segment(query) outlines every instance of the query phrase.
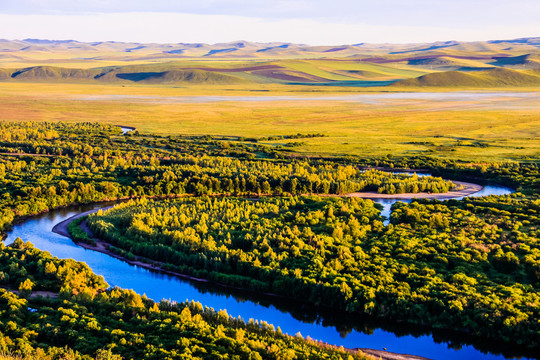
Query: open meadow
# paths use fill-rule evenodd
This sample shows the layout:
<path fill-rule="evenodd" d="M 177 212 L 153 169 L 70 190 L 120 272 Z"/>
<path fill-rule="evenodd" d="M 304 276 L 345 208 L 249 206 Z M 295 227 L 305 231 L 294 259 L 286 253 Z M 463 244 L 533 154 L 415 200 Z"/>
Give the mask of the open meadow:
<path fill-rule="evenodd" d="M 529 160 L 540 154 L 540 98 L 535 90 L 523 91 L 492 90 L 451 93 L 430 92 L 416 93 L 382 92 L 379 87 L 360 92 L 357 88 L 340 88 L 269 85 L 262 94 L 245 85 L 227 86 L 211 86 L 195 85 L 180 87 L 167 86 L 22 83 L 0 83 L 0 114 L 3 121 L 51 121 L 82 122 L 93 121 L 114 125 L 134 126 L 140 133 L 166 135 L 223 135 L 256 139 L 287 135 L 319 133 L 324 136 L 299 139 L 260 140 L 261 145 L 284 146 L 298 154 L 328 156 L 356 155 L 365 157 L 428 155 L 438 157 L 476 161 Z"/>

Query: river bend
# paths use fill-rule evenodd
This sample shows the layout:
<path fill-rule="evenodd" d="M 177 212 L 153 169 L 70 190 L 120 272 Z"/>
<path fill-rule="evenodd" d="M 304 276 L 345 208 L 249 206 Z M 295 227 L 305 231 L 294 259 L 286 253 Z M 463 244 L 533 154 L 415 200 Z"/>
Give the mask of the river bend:
<path fill-rule="evenodd" d="M 500 355 L 501 352 L 519 355 L 519 349 L 498 349 L 496 344 L 455 345 L 465 339 L 457 339 L 452 336 L 412 329 L 409 325 L 404 327 L 393 324 L 382 324 L 366 319 L 352 319 L 348 316 L 334 314 L 330 311 L 325 314 L 298 303 L 248 294 L 205 284 L 193 282 L 132 265 L 102 253 L 84 249 L 65 237 L 51 232 L 55 225 L 83 211 L 106 206 L 102 204 L 75 208 L 56 210 L 27 220 L 14 226 L 7 236 L 6 243 L 11 243 L 18 237 L 31 242 L 38 248 L 49 252 L 54 256 L 61 258 L 70 258 L 87 263 L 95 273 L 103 276 L 110 285 L 133 290 L 157 301 L 165 299 L 181 302 L 187 300 L 194 300 L 215 309 L 226 309 L 229 314 L 236 317 L 241 316 L 244 320 L 253 319 L 263 320 L 280 327 L 283 332 L 293 335 L 299 332 L 303 335 L 329 343 L 350 348 L 369 348 L 407 354 L 412 354 L 438 360 L 455 359 L 465 360 L 492 359 L 511 359 L 512 355 Z M 501 195 L 511 193 L 510 189 L 497 186 L 485 186 L 482 190 L 470 196 Z M 391 205 L 395 202 L 405 200 L 387 199 L 376 200 L 384 206 L 383 215 L 388 217 Z"/>

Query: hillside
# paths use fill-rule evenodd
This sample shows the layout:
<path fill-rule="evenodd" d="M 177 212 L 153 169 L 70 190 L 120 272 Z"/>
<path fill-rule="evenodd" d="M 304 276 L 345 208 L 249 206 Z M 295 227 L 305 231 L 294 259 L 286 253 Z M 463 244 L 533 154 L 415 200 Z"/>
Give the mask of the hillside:
<path fill-rule="evenodd" d="M 94 78 L 99 75 L 100 71 L 95 70 L 73 69 L 45 66 L 37 66 L 14 71 L 11 75 L 11 78 L 19 80 L 38 81 L 45 81 L 49 80 L 53 81 L 62 80 L 89 80 Z"/>
<path fill-rule="evenodd" d="M 496 66 L 506 66 L 525 69 L 540 69 L 540 54 L 527 54 L 519 56 L 503 58 L 498 58 L 492 64 Z"/>
<path fill-rule="evenodd" d="M 425 57 L 421 57 L 409 60 L 406 64 L 417 67 L 422 67 L 431 69 L 444 70 L 451 70 L 474 69 L 483 69 L 487 67 L 491 67 L 494 65 L 487 64 L 481 60 L 461 58 L 460 57 L 444 56 L 429 56 Z"/>
<path fill-rule="evenodd" d="M 26 39 L 22 40 L 0 40 L 0 81 L 106 83 L 161 85 L 194 84 L 226 85 L 231 84 L 268 84 L 306 86 L 363 87 L 381 87 L 394 83 L 398 86 L 473 87 L 538 86 L 538 75 L 532 71 L 540 68 L 540 38 L 524 38 L 511 40 L 498 40 L 483 42 L 466 42 L 450 41 L 416 44 L 357 44 L 325 46 L 285 43 L 259 43 L 244 41 L 213 44 L 194 43 L 154 44 L 112 42 L 88 42 Z"/>
<path fill-rule="evenodd" d="M 437 71 L 428 73 L 403 69 L 397 69 L 363 62 L 354 64 L 335 61 L 306 61 L 298 62 L 283 61 L 270 63 L 260 63 L 249 66 L 242 64 L 217 67 L 202 64 L 198 66 L 182 63 L 169 63 L 86 69 L 75 69 L 46 66 L 41 66 L 19 69 L 0 69 L 0 82 L 65 82 L 88 83 L 132 83 L 170 85 L 179 84 L 197 84 L 220 85 L 250 83 L 300 84 L 346 86 L 385 86 L 384 81 L 396 81 L 390 86 L 399 87 L 473 87 L 477 88 L 540 86 L 540 70 L 518 70 L 500 67 L 486 68 L 477 68 L 472 71 Z M 444 64 L 448 67 L 451 62 L 438 58 L 422 64 Z"/>
<path fill-rule="evenodd" d="M 150 84 L 174 84 L 178 83 L 207 84 L 273 83 L 280 84 L 299 83 L 314 84 L 322 83 L 326 84 L 348 82 L 359 82 L 387 80 L 394 80 L 421 75 L 423 72 L 394 69 L 383 66 L 360 63 L 333 61 L 320 62 L 314 61 L 282 61 L 247 63 L 242 61 L 238 62 L 218 63 L 192 62 L 173 62 L 85 69 L 77 69 L 48 66 L 40 66 L 17 69 L 0 69 L 0 81 L 55 82 L 100 82 L 115 83 L 120 82 Z"/>
<path fill-rule="evenodd" d="M 234 76 L 222 74 L 210 71 L 198 70 L 179 70 L 172 68 L 162 71 L 148 71 L 144 68 L 134 70 L 121 68 L 105 69 L 74 69 L 44 66 L 38 66 L 19 70 L 0 69 L 0 81 L 7 81 L 53 82 L 63 82 L 67 81 L 80 82 L 91 82 L 95 81 L 106 82 L 116 82 L 120 81 L 160 84 L 193 83 L 194 84 L 232 84 L 245 82 L 245 80 Z"/>
<path fill-rule="evenodd" d="M 523 38 L 523 39 L 468 42 L 451 41 L 414 44 L 367 44 L 363 43 L 319 46 L 278 42 L 272 43 L 263 43 L 240 41 L 213 44 L 195 43 L 185 43 L 151 44 L 118 42 L 89 42 L 29 39 L 21 40 L 0 40 L 0 54 L 7 59 L 18 59 L 29 62 L 43 60 L 43 54 L 51 54 L 50 60 L 77 62 L 81 60 L 94 61 L 132 61 L 167 60 L 193 58 L 259 59 L 336 58 L 348 58 L 352 56 L 378 56 L 389 55 L 405 57 L 413 57 L 422 54 L 431 54 L 465 56 L 472 54 L 486 56 L 515 56 L 538 53 L 540 46 L 540 38 Z"/>
<path fill-rule="evenodd" d="M 108 82 L 113 81 L 121 81 L 123 80 L 133 82 L 153 84 L 173 84 L 180 83 L 203 84 L 232 84 L 246 82 L 243 79 L 233 76 L 210 71 L 195 69 L 184 70 L 182 69 L 172 69 L 164 71 L 151 72 L 141 71 L 136 71 L 130 72 L 123 69 L 119 69 L 100 74 L 95 80 Z"/>
<path fill-rule="evenodd" d="M 0 69 L 0 81 L 4 81 L 10 79 L 13 72 L 7 69 Z"/>
<path fill-rule="evenodd" d="M 510 87 L 533 86 L 540 86 L 540 76 L 534 72 L 524 72 L 508 69 L 496 68 L 482 71 L 469 72 L 451 71 L 427 74 L 413 79 L 407 79 L 396 82 L 391 86 L 420 87 L 474 87 L 478 88 L 493 87 Z"/>

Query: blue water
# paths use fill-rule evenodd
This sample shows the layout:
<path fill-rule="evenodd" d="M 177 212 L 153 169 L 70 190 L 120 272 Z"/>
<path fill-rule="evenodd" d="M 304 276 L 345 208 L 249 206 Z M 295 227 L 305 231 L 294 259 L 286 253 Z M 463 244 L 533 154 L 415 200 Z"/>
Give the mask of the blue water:
<path fill-rule="evenodd" d="M 176 277 L 154 272 L 137 266 L 133 266 L 104 254 L 84 249 L 76 245 L 69 239 L 51 232 L 54 225 L 88 208 L 70 210 L 58 210 L 29 220 L 15 226 L 8 234 L 6 243 L 11 243 L 18 237 L 31 242 L 38 248 L 48 251 L 53 255 L 60 258 L 70 258 L 87 263 L 95 273 L 104 276 L 109 285 L 134 290 L 155 300 L 168 299 L 175 301 L 194 300 L 215 309 L 226 309 L 229 315 L 240 316 L 246 320 L 252 319 L 263 320 L 280 327 L 283 332 L 293 335 L 299 332 L 303 335 L 329 343 L 352 348 L 370 348 L 400 353 L 408 353 L 441 360 L 450 359 L 470 360 L 485 359 L 506 359 L 513 358 L 491 353 L 486 354 L 472 346 L 467 345 L 453 349 L 446 343 L 434 340 L 433 335 L 401 335 L 375 327 L 371 324 L 356 323 L 350 318 L 341 322 L 330 317 L 318 317 L 315 313 L 299 304 L 288 302 L 285 306 L 276 299 L 253 299 L 254 296 L 233 294 L 227 289 L 208 288 L 204 285 L 183 280 Z M 512 192 L 504 187 L 486 187 L 483 194 L 500 194 Z M 415 331 L 407 328 L 395 330 L 400 334 L 411 334 Z M 481 348 L 496 348 L 497 344 L 481 344 Z M 307 321 L 298 318 L 308 317 Z M 351 322 L 357 329 L 352 329 Z M 364 332 L 357 330 L 365 328 Z"/>

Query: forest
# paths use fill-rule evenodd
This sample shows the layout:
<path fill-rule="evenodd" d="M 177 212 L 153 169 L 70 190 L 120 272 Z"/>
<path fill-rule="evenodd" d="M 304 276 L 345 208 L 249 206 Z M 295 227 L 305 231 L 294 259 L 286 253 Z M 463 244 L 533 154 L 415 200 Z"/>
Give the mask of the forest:
<path fill-rule="evenodd" d="M 127 258 L 139 257 L 147 261 L 164 260 L 166 268 L 257 292 L 270 292 L 343 311 L 457 331 L 538 349 L 539 320 L 540 254 L 539 244 L 540 178 L 538 162 L 477 163 L 425 156 L 369 158 L 352 157 L 332 158 L 293 156 L 289 149 L 238 138 L 199 136 L 160 136 L 121 132 L 119 128 L 91 123 L 0 122 L 0 230 L 4 233 L 18 220 L 53 209 L 78 204 L 121 200 L 128 201 L 86 220 L 97 236 L 111 243 L 111 249 Z M 55 258 L 19 240 L 13 246 L 0 248 L 1 351 L 65 358 L 84 358 L 114 355 L 130 358 L 230 358 L 241 359 L 344 358 L 355 355 L 284 335 L 270 325 L 244 322 L 198 304 L 155 303 L 127 290 L 111 289 L 83 264 Z M 422 192 L 445 192 L 455 185 L 441 178 L 490 182 L 515 187 L 516 194 L 446 201 L 426 200 L 395 204 L 389 226 L 384 226 L 377 206 L 370 200 L 335 196 L 360 191 L 387 193 Z M 383 172 L 378 168 L 428 169 L 435 177 Z M 58 294 L 56 299 L 41 299 L 32 294 L 41 290 Z M 169 338 L 157 339 L 156 332 L 175 334 Z"/>
<path fill-rule="evenodd" d="M 0 258 L 0 278 L 2 286 L 9 284 L 17 287 L 19 295 L 0 287 L 0 352 L 16 350 L 35 359 L 100 359 L 119 360 L 123 358 L 144 359 L 286 359 L 366 359 L 362 355 L 303 339 L 301 335 L 291 336 L 282 334 L 279 328 L 264 322 L 247 321 L 229 316 L 225 310 L 217 311 L 195 302 L 176 303 L 163 300 L 157 303 L 132 291 L 108 287 L 102 277 L 97 276 L 83 263 L 55 258 L 33 247 L 31 243 L 18 239 L 12 247 L 1 245 Z M 52 297 L 31 296 L 34 291 L 47 291 L 56 294 Z"/>
<path fill-rule="evenodd" d="M 435 177 L 422 177 L 388 173 L 374 170 L 365 171 L 358 167 L 325 161 L 313 163 L 300 160 L 290 161 L 248 160 L 234 157 L 235 152 L 211 156 L 205 153 L 214 154 L 216 144 L 199 139 L 184 140 L 182 147 L 165 148 L 147 137 L 120 136 L 120 129 L 97 124 L 0 123 L 0 180 L 0 189 L 4 195 L 0 200 L 0 230 L 11 223 L 16 217 L 25 216 L 76 203 L 85 203 L 131 197 L 148 196 L 207 195 L 212 194 L 259 195 L 302 194 L 307 193 L 340 194 L 364 190 L 388 193 L 401 192 L 445 192 L 453 186 L 451 182 Z M 246 151 L 246 146 L 242 143 L 236 146 Z"/>
<path fill-rule="evenodd" d="M 526 346 L 538 346 L 537 327 L 540 277 L 540 249 L 537 232 L 540 219 L 530 214 L 540 210 L 540 200 L 529 201 L 519 194 L 491 199 L 456 201 L 452 204 L 431 201 L 396 204 L 389 227 L 384 227 L 377 209 L 370 200 L 315 197 L 266 198 L 258 200 L 233 198 L 190 198 L 171 201 L 132 201 L 89 216 L 88 225 L 96 236 L 112 244 L 114 251 L 129 259 L 139 256 L 148 261 L 162 261 L 168 269 L 263 293 L 271 292 L 296 299 L 303 299 L 315 305 L 341 309 L 348 312 L 368 314 L 422 325 L 431 324 L 436 327 L 465 329 L 475 335 L 517 342 Z"/>

